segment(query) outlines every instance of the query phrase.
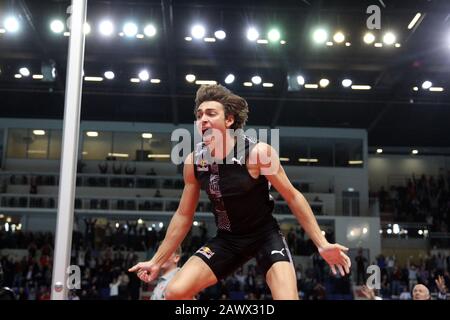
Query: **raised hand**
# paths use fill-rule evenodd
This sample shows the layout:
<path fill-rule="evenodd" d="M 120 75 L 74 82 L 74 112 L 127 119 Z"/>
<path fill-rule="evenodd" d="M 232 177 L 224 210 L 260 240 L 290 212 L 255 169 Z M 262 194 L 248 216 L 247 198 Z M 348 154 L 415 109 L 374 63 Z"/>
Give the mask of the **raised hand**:
<path fill-rule="evenodd" d="M 349 249 L 339 244 L 328 244 L 324 246 L 319 248 L 319 253 L 329 265 L 334 275 L 338 274 L 337 273 L 336 268 L 337 268 L 342 276 L 344 276 L 350 272 L 351 262 L 350 258 L 344 253 Z"/>

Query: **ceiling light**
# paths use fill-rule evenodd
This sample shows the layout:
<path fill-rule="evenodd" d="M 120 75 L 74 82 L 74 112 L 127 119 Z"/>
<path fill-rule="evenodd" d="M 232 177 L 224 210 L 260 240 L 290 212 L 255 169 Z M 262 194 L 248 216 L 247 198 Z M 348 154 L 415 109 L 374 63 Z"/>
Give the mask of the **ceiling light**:
<path fill-rule="evenodd" d="M 374 42 L 375 40 L 375 36 L 371 33 L 369 32 L 365 34 L 363 39 L 366 44 L 370 44 Z"/>
<path fill-rule="evenodd" d="M 115 76 L 114 72 L 110 71 L 106 71 L 104 74 L 105 78 L 109 80 L 111 80 L 115 78 Z"/>
<path fill-rule="evenodd" d="M 417 13 L 413 18 L 409 24 L 408 27 L 408 29 L 412 29 L 420 18 L 421 17 L 421 13 Z"/>
<path fill-rule="evenodd" d="M 422 83 L 422 88 L 426 90 L 428 90 L 431 86 L 432 88 L 432 82 L 431 82 L 427 80 Z"/>
<path fill-rule="evenodd" d="M 253 82 L 256 86 L 257 85 L 261 84 L 262 80 L 260 76 L 254 76 L 251 78 L 252 84 Z"/>
<path fill-rule="evenodd" d="M 352 80 L 348 79 L 344 79 L 343 81 L 342 79 L 342 83 L 343 87 L 350 87 L 352 84 Z"/>
<path fill-rule="evenodd" d="M 50 26 L 51 30 L 55 33 L 60 33 L 64 31 L 64 25 L 62 21 L 60 20 L 55 20 L 51 22 Z"/>
<path fill-rule="evenodd" d="M 100 23 L 99 28 L 100 33 L 105 36 L 111 36 L 114 31 L 114 27 L 111 21 L 107 20 L 105 20 Z"/>
<path fill-rule="evenodd" d="M 230 84 L 234 82 L 235 78 L 236 77 L 232 74 L 228 74 L 226 78 L 225 77 L 225 82 L 226 84 Z"/>
<path fill-rule="evenodd" d="M 22 76 L 27 77 L 30 75 L 30 72 L 28 68 L 24 67 L 23 67 L 19 69 L 19 72 Z"/>
<path fill-rule="evenodd" d="M 137 34 L 138 28 L 136 24 L 131 22 L 128 22 L 124 24 L 123 29 L 124 34 L 128 37 L 133 37 Z"/>
<path fill-rule="evenodd" d="M 324 88 L 328 86 L 330 82 L 328 79 L 324 78 L 325 79 L 321 79 L 319 82 L 320 87 Z"/>
<path fill-rule="evenodd" d="M 7 17 L 4 22 L 4 26 L 7 31 L 13 33 L 18 31 L 19 29 L 19 23 L 17 19 L 17 18 L 10 16 L 11 17 Z"/>
<path fill-rule="evenodd" d="M 204 27 L 200 25 L 196 25 L 192 27 L 191 32 L 192 36 L 197 39 L 199 39 L 203 38 L 206 32 Z"/>
<path fill-rule="evenodd" d="M 345 35 L 341 32 L 338 32 L 334 34 L 333 39 L 334 41 L 338 43 L 342 43 L 345 39 Z"/>
<path fill-rule="evenodd" d="M 191 74 L 187 74 L 185 77 L 186 81 L 190 82 L 191 83 L 195 81 L 196 77 L 195 75 Z"/>
<path fill-rule="evenodd" d="M 150 77 L 150 75 L 148 71 L 146 70 L 142 70 L 138 75 L 139 79 L 143 81 L 148 81 Z"/>
<path fill-rule="evenodd" d="M 217 39 L 221 40 L 225 39 L 226 35 L 225 31 L 221 30 L 217 30 L 214 34 Z"/>
<path fill-rule="evenodd" d="M 387 32 L 383 37 L 383 41 L 386 45 L 390 45 L 394 44 L 396 40 L 396 36 L 391 32 Z"/>
<path fill-rule="evenodd" d="M 249 41 L 253 41 L 257 40 L 259 36 L 259 32 L 253 27 L 252 27 L 247 30 L 247 38 Z"/>
<path fill-rule="evenodd" d="M 147 24 L 149 25 L 145 26 L 144 30 L 144 34 L 148 37 L 152 37 L 156 35 L 157 31 L 155 27 L 151 24 Z"/>
<path fill-rule="evenodd" d="M 271 29 L 268 33 L 268 39 L 272 42 L 278 42 L 281 37 L 280 32 L 276 29 Z"/>
<path fill-rule="evenodd" d="M 316 30 L 315 30 L 313 34 L 313 38 L 314 42 L 320 44 L 325 43 L 328 38 L 328 34 L 326 30 L 321 28 Z"/>

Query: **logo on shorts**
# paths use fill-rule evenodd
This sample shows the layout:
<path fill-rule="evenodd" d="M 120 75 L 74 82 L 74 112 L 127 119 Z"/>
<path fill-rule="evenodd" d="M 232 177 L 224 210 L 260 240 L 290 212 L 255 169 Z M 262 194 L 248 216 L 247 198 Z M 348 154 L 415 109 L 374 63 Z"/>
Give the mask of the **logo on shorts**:
<path fill-rule="evenodd" d="M 197 249 L 197 253 L 199 253 L 203 255 L 207 258 L 209 259 L 215 254 L 209 247 L 203 246 L 205 247 L 201 247 L 198 251 Z"/>
<path fill-rule="evenodd" d="M 279 250 L 273 250 L 271 251 L 271 255 L 278 253 L 282 255 L 283 257 L 284 255 L 283 250 L 284 252 L 285 248 L 282 248 L 282 249 L 278 251 Z"/>

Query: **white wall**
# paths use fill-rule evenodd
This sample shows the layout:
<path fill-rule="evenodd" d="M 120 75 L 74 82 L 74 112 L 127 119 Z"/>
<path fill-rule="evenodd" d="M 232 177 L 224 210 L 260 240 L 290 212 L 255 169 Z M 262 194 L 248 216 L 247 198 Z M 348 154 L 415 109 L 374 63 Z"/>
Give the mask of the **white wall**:
<path fill-rule="evenodd" d="M 442 168 L 446 174 L 450 169 L 450 157 L 440 156 L 428 156 L 396 155 L 382 155 L 370 155 L 368 163 L 369 179 L 370 191 L 378 191 L 382 185 L 387 191 L 390 185 L 400 185 L 405 182 L 407 178 L 411 177 L 414 172 L 417 179 L 423 174 L 437 176 Z"/>
<path fill-rule="evenodd" d="M 366 248 L 370 250 L 370 257 L 372 260 L 381 253 L 381 243 L 379 231 L 380 229 L 380 219 L 377 217 L 335 217 L 335 238 L 336 242 L 341 244 L 350 248 Z M 361 231 L 365 228 L 367 228 L 367 233 L 365 234 Z"/>

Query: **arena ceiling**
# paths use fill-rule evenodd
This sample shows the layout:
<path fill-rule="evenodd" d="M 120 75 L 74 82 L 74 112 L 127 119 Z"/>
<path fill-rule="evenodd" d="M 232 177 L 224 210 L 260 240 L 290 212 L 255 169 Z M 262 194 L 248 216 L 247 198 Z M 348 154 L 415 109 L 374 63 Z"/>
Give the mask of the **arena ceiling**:
<path fill-rule="evenodd" d="M 226 86 L 247 99 L 250 105 L 249 126 L 282 126 L 358 128 L 368 129 L 370 146 L 450 147 L 450 1 L 443 0 L 323 1 L 318 0 L 248 1 L 186 1 L 176 0 L 146 1 L 88 1 L 87 20 L 92 30 L 86 37 L 84 76 L 103 77 L 100 82 L 84 81 L 82 105 L 82 120 L 128 121 L 187 123 L 193 122 L 193 101 L 198 84 L 186 82 L 186 74 L 194 74 L 197 80 L 214 80 L 223 84 L 226 76 L 232 72 L 236 80 Z M 70 1 L 43 1 L 18 0 L 0 2 L 0 117 L 48 118 L 63 119 L 68 39 L 63 33 L 53 33 L 50 28 L 51 21 L 58 18 L 65 22 Z M 275 42 L 248 41 L 246 31 L 251 25 L 259 30 L 259 40 L 266 39 L 270 28 L 277 27 L 281 37 Z M 381 30 L 369 30 L 366 23 L 371 14 L 366 12 L 370 4 L 380 7 Z M 138 38 L 119 35 L 126 21 L 134 21 L 138 27 Z M 116 28 L 110 37 L 102 36 L 98 30 L 99 23 L 108 17 Z M 185 40 L 194 24 L 203 24 L 206 34 L 200 39 Z M 320 79 L 328 78 L 329 84 L 324 88 L 308 88 L 296 82 L 298 75 L 303 75 L 306 84 L 319 84 Z M 328 32 L 327 43 L 315 44 L 312 35 L 319 27 Z M 371 90 L 357 90 L 341 85 L 342 79 L 351 79 L 354 85 L 369 85 Z M 5 20 L 11 15 L 17 18 L 19 31 L 9 32 Z M 143 27 L 151 22 L 157 30 L 156 36 L 143 35 Z M 139 83 L 131 82 L 144 69 L 148 70 L 150 79 Z M 262 78 L 261 84 L 249 87 L 242 85 L 256 75 Z M 397 37 L 390 46 L 383 42 L 383 36 L 390 31 Z M 372 44 L 365 43 L 362 36 L 369 31 L 377 38 Z M 341 29 L 346 39 L 340 44 L 332 36 Z M 16 77 L 23 66 L 30 70 L 30 76 Z M 221 40 L 214 36 L 216 30 L 225 30 L 226 38 Z M 437 91 L 422 88 L 422 84 L 428 80 Z M 112 81 L 103 76 L 108 69 L 116 75 Z M 422 14 L 413 27 L 407 28 L 417 13 Z M 54 66 L 56 73 L 55 79 L 48 78 Z M 33 79 L 33 74 L 43 75 L 45 79 Z M 273 87 L 264 87 L 262 83 L 271 83 Z M 159 84 L 150 81 L 159 78 Z"/>

